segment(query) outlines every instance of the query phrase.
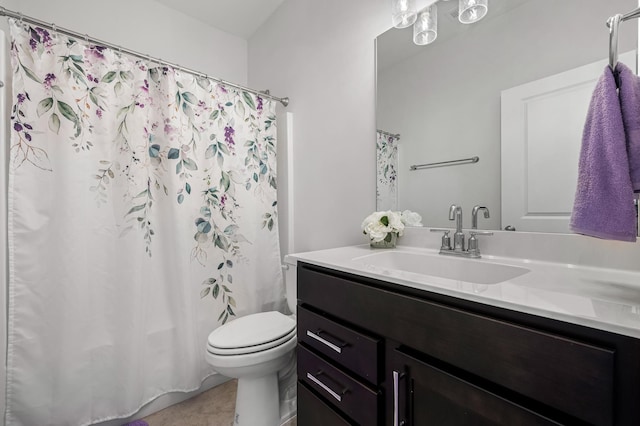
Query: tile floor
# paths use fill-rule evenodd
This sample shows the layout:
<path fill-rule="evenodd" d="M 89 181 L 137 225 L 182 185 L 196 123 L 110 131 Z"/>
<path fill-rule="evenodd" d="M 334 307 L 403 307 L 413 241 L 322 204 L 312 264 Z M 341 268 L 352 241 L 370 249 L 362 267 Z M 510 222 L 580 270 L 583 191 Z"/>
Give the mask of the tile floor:
<path fill-rule="evenodd" d="M 151 426 L 231 426 L 233 420 L 237 382 L 233 380 L 202 393 L 197 396 L 178 404 L 174 405 L 148 416 L 143 419 Z M 282 426 L 297 426 L 296 419 L 294 418 Z"/>

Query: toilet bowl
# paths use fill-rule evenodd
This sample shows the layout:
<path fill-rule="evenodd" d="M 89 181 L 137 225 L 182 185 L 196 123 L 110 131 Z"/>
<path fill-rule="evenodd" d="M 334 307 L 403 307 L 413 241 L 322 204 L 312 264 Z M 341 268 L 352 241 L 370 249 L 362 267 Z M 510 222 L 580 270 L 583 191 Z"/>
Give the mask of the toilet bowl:
<path fill-rule="evenodd" d="M 297 341 L 295 315 L 288 316 L 276 311 L 271 311 L 252 314 L 236 319 L 214 330 L 208 337 L 205 357 L 207 361 L 219 373 L 225 376 L 238 379 L 234 425 L 259 426 L 276 426 L 280 424 L 278 381 L 278 372 L 292 362 Z M 287 265 L 285 269 L 285 283 L 287 291 L 287 302 L 291 311 L 295 314 L 296 299 L 295 295 L 296 277 L 294 268 Z"/>

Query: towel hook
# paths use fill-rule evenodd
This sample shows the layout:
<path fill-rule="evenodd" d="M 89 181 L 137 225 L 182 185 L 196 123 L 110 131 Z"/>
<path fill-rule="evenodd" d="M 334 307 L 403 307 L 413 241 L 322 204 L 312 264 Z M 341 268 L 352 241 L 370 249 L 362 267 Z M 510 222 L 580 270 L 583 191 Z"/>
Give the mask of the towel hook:
<path fill-rule="evenodd" d="M 611 17 L 607 20 L 607 25 L 609 28 L 610 37 L 609 38 L 609 65 L 612 71 L 614 71 L 618 61 L 618 29 L 622 18 L 622 14 L 618 14 Z"/>

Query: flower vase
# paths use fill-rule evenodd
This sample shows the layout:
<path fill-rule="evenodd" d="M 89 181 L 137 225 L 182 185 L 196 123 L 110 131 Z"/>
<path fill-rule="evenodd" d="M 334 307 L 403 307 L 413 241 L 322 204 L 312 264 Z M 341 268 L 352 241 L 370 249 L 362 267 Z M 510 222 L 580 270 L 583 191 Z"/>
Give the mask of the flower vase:
<path fill-rule="evenodd" d="M 396 246 L 397 237 L 397 233 L 388 233 L 386 237 L 382 240 L 377 242 L 371 241 L 370 243 L 370 247 L 373 248 L 385 248 L 383 249 L 395 248 Z"/>

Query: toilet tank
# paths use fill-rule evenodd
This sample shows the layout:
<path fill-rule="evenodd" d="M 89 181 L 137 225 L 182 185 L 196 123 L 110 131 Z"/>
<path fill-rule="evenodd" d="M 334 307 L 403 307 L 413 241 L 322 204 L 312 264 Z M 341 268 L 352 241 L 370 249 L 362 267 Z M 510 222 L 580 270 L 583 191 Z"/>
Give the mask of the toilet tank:
<path fill-rule="evenodd" d="M 286 298 L 289 309 L 292 314 L 296 314 L 297 296 L 297 279 L 296 264 L 292 262 L 293 263 L 285 262 L 283 267 L 284 271 L 284 278 L 285 284 Z"/>

